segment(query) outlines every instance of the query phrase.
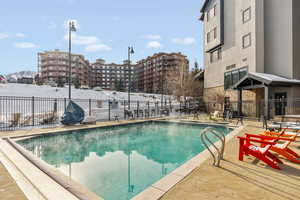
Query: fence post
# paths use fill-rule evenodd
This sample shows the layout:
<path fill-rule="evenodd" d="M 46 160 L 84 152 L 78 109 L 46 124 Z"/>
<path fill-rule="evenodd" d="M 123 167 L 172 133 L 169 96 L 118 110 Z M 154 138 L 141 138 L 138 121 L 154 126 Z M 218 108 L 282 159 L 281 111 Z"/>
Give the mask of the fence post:
<path fill-rule="evenodd" d="M 139 101 L 137 101 L 137 118 L 139 118 Z"/>
<path fill-rule="evenodd" d="M 35 115 L 34 102 L 35 100 L 33 95 L 32 97 L 32 126 L 36 125 L 35 124 L 35 122 L 34 115 Z"/>
<path fill-rule="evenodd" d="M 148 100 L 148 117 L 149 119 L 150 117 L 150 105 L 149 104 L 150 104 Z"/>
<path fill-rule="evenodd" d="M 64 111 L 66 111 L 66 98 L 64 98 Z"/>
<path fill-rule="evenodd" d="M 91 99 L 89 99 L 89 116 L 91 116 Z"/>
<path fill-rule="evenodd" d="M 126 107 L 125 103 L 126 105 L 126 100 L 123 101 L 124 105 L 123 103 L 124 109 L 124 118 L 126 121 Z"/>
<path fill-rule="evenodd" d="M 109 98 L 108 103 L 108 117 L 110 122 L 111 120 L 111 116 L 110 113 L 111 115 L 110 111 L 111 107 L 110 109 L 111 102 Z"/>

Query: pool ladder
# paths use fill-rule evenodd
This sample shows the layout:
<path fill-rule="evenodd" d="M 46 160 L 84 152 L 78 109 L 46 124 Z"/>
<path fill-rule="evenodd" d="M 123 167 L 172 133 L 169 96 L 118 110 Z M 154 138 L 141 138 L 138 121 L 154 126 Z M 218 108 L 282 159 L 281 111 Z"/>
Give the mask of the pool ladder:
<path fill-rule="evenodd" d="M 222 132 L 218 131 L 214 128 L 213 127 L 209 127 L 207 128 L 206 128 L 200 132 L 200 140 L 201 142 L 206 148 L 210 153 L 213 158 L 213 166 L 219 167 L 220 165 L 220 161 L 223 160 L 224 160 L 223 157 L 225 146 L 225 134 Z M 212 141 L 208 136 L 209 134 L 213 135 L 218 138 L 221 142 L 221 147 L 218 148 Z M 211 150 L 210 147 L 214 148 L 215 150 L 216 151 Z M 218 155 L 215 155 L 215 151 L 216 153 Z"/>

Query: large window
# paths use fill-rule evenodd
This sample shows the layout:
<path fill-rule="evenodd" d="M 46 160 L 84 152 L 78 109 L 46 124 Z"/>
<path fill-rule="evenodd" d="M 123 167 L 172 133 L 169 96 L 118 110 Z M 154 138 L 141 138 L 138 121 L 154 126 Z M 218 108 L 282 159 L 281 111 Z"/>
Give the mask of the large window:
<path fill-rule="evenodd" d="M 251 20 L 251 7 L 248 8 L 242 12 L 242 15 L 243 23 L 245 23 Z"/>
<path fill-rule="evenodd" d="M 210 32 L 208 32 L 207 35 L 207 43 L 209 43 L 211 39 L 210 38 Z"/>
<path fill-rule="evenodd" d="M 207 33 L 207 43 L 209 43 L 211 41 L 216 39 L 217 37 L 217 27 L 215 27 L 215 28 Z"/>
<path fill-rule="evenodd" d="M 218 5 L 214 5 L 211 9 L 207 11 L 207 22 L 212 18 L 216 16 L 216 6 Z"/>
<path fill-rule="evenodd" d="M 214 39 L 218 38 L 217 37 L 217 28 L 216 26 L 213 30 Z"/>
<path fill-rule="evenodd" d="M 227 71 L 224 75 L 224 89 L 229 89 L 239 81 L 246 76 L 246 75 L 248 71 L 248 67 L 245 67 L 238 69 L 228 72 Z"/>
<path fill-rule="evenodd" d="M 212 52 L 210 52 L 210 62 L 213 63 L 219 60 L 221 60 L 222 56 L 222 53 L 221 48 L 218 49 Z"/>
<path fill-rule="evenodd" d="M 243 48 L 247 48 L 251 46 L 251 33 L 247 33 L 249 34 L 244 35 L 242 39 L 242 42 Z"/>

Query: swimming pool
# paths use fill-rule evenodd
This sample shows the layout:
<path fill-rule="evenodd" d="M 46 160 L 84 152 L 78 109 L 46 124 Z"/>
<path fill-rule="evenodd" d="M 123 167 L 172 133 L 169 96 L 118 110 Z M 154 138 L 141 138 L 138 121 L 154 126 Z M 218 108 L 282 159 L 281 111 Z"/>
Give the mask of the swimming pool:
<path fill-rule="evenodd" d="M 49 164 L 55 167 L 68 176 L 85 186 L 92 191 L 107 200 L 126 200 L 133 197 L 140 192 L 204 150 L 204 147 L 200 144 L 199 135 L 200 131 L 209 125 L 189 124 L 161 122 L 144 122 L 135 124 L 76 131 L 72 131 L 57 135 L 44 135 L 37 137 L 18 141 L 18 143 Z M 231 130 L 221 126 L 215 126 L 216 129 L 228 135 Z M 217 138 L 212 138 L 213 141 L 217 141 Z"/>

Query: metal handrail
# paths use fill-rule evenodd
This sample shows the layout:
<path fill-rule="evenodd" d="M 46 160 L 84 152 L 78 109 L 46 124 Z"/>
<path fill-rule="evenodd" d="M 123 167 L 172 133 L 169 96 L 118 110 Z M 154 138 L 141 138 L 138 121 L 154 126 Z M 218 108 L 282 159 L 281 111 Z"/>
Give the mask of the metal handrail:
<path fill-rule="evenodd" d="M 220 161 L 223 160 L 224 160 L 223 153 L 224 155 L 225 145 L 225 134 L 222 132 L 218 131 L 212 127 L 207 127 L 209 128 L 206 128 L 200 132 L 200 140 L 201 142 L 206 148 L 210 153 L 213 158 L 213 166 L 219 167 L 220 165 Z M 219 149 L 215 144 L 215 143 L 210 140 L 212 139 L 209 139 L 208 134 L 212 134 L 218 138 L 221 142 L 221 146 Z M 215 155 L 213 151 L 210 148 L 211 145 L 214 148 L 217 153 L 217 155 Z"/>

